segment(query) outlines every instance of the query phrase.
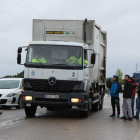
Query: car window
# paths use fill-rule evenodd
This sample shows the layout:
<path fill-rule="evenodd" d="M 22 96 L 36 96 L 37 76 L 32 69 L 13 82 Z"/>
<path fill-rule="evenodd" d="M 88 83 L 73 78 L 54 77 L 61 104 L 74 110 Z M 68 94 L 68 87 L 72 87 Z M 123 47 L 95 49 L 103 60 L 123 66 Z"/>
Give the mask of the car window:
<path fill-rule="evenodd" d="M 19 82 L 21 81 L 17 80 L 0 80 L 0 89 L 9 89 L 18 88 L 19 86 Z"/>

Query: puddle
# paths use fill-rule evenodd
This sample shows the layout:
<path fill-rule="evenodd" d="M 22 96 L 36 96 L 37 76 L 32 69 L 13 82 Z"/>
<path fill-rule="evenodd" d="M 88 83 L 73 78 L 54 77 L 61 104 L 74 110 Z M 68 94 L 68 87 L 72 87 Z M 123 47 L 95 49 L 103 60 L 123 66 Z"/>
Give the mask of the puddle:
<path fill-rule="evenodd" d="M 25 120 L 25 116 L 24 118 L 20 118 L 18 119 L 5 121 L 1 123 L 0 122 L 0 127 L 5 126 L 13 125 L 13 124 L 23 121 L 21 120 Z"/>

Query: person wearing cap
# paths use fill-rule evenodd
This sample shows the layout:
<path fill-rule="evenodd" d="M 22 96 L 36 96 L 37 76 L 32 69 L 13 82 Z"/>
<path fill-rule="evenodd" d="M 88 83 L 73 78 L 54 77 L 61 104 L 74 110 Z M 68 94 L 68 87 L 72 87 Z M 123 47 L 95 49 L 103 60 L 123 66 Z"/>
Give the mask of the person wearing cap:
<path fill-rule="evenodd" d="M 47 63 L 47 62 L 44 57 L 42 57 L 38 52 L 32 60 L 32 63 Z"/>
<path fill-rule="evenodd" d="M 132 82 L 129 75 L 125 75 L 125 81 L 123 93 L 123 106 L 122 104 L 123 116 L 122 115 L 121 119 L 128 120 L 132 121 L 133 120 L 132 116 L 131 101 L 132 91 L 133 87 Z"/>
<path fill-rule="evenodd" d="M 79 57 L 80 52 L 77 48 L 74 52 L 74 56 L 71 56 L 68 60 L 67 58 L 66 63 L 73 63 L 78 64 L 82 64 L 82 59 L 83 58 Z M 89 62 L 86 60 L 84 60 L 84 64 L 88 64 Z"/>
<path fill-rule="evenodd" d="M 115 75 L 113 77 L 113 82 L 111 86 L 111 92 L 110 90 L 111 94 L 111 98 L 112 112 L 113 112 L 112 115 L 108 116 L 111 117 L 116 117 L 115 108 L 116 105 L 117 109 L 117 116 L 119 119 L 120 113 L 120 105 L 119 92 L 121 91 L 121 87 L 119 83 L 118 82 L 118 77 L 119 76 Z"/>

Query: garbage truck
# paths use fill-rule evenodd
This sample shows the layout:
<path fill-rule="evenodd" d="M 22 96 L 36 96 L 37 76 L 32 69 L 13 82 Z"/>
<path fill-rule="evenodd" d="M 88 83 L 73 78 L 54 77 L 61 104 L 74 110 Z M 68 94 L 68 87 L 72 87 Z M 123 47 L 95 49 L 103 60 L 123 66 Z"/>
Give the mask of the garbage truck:
<path fill-rule="evenodd" d="M 22 95 L 22 103 L 25 110 L 26 116 L 34 116 L 36 112 L 38 106 L 45 107 L 49 110 L 59 109 L 66 110 L 77 110 L 81 117 L 88 117 L 91 111 L 95 111 L 102 110 L 105 92 L 106 68 L 106 62 L 107 40 L 107 33 L 101 29 L 101 26 L 97 25 L 94 20 L 55 20 L 37 19 L 33 19 L 32 34 L 32 40 L 28 46 L 22 46 L 18 48 L 17 53 L 17 63 L 25 66 L 24 75 L 24 79 Z M 24 64 L 21 64 L 21 57 L 22 50 L 27 51 L 26 56 L 26 60 Z"/>

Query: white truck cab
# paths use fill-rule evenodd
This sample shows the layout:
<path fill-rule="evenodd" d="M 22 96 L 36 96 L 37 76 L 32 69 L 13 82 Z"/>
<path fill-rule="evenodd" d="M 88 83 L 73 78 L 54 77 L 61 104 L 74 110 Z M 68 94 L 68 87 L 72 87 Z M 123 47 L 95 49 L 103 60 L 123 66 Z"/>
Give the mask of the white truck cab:
<path fill-rule="evenodd" d="M 106 36 L 106 32 L 102 31 L 100 26 L 96 25 L 94 20 L 87 21 L 87 20 L 41 20 L 33 20 L 33 41 L 28 44 L 27 49 L 27 53 L 25 65 L 24 80 L 24 89 L 22 92 L 22 101 L 25 108 L 25 112 L 27 116 L 35 116 L 37 106 L 45 107 L 50 110 L 55 108 L 70 109 L 75 109 L 80 111 L 80 115 L 86 117 L 89 115 L 90 110 L 95 110 L 102 109 L 103 103 L 105 84 L 106 62 L 106 49 L 107 45 Z M 17 63 L 20 64 L 21 62 L 21 52 L 23 47 L 18 47 L 18 54 Z"/>

